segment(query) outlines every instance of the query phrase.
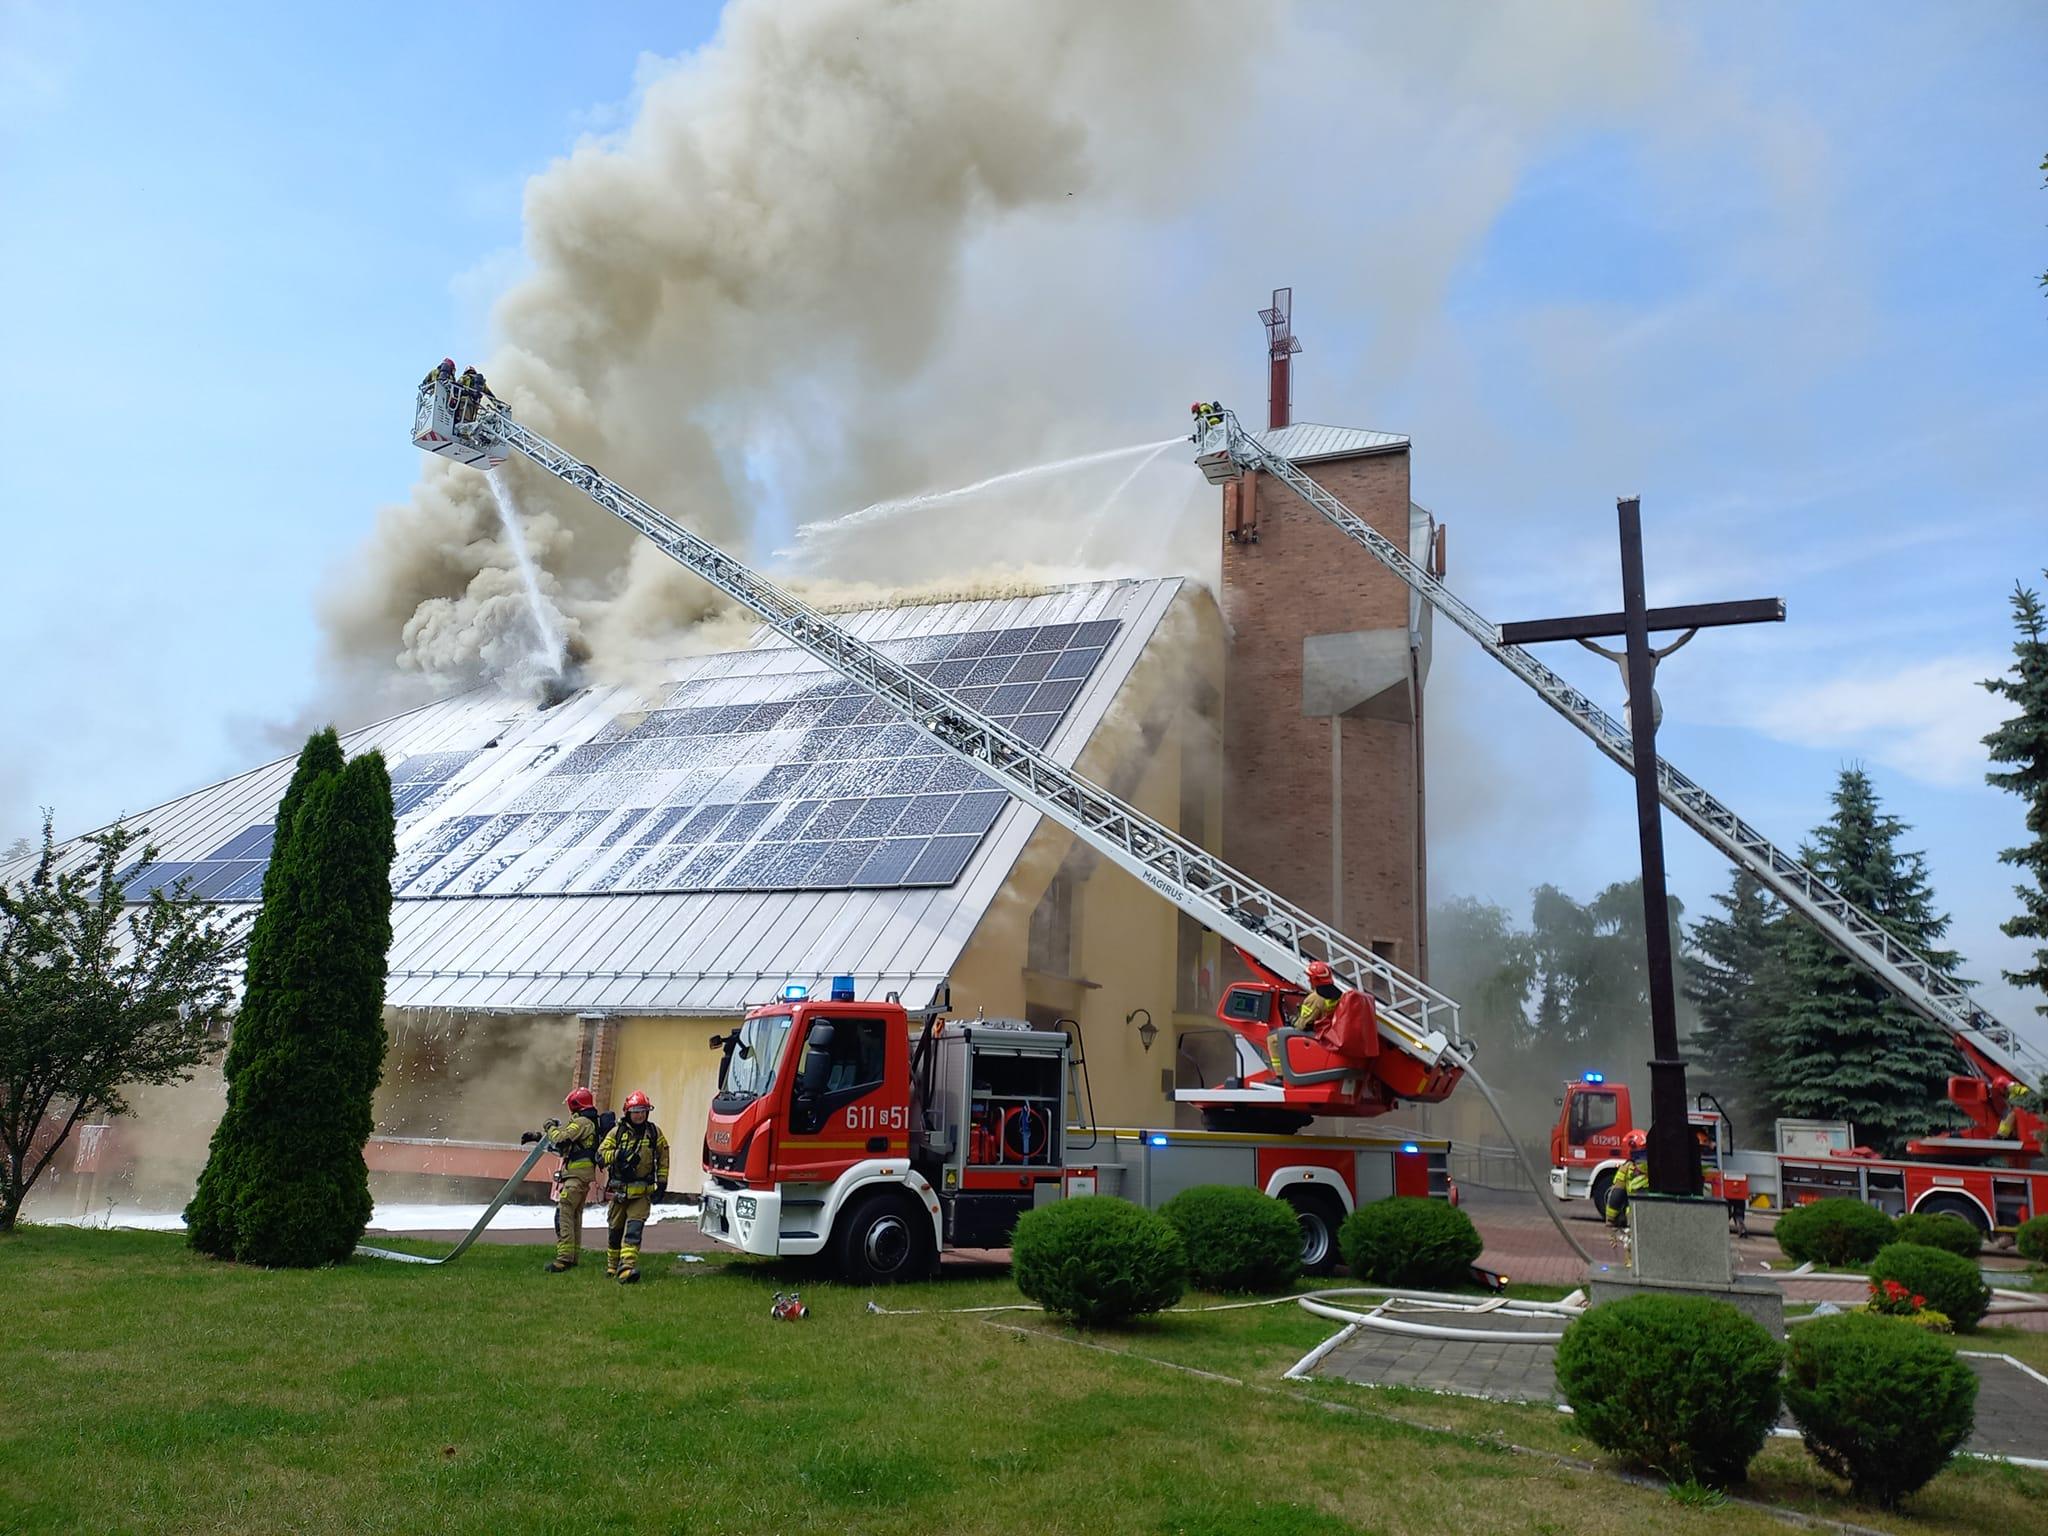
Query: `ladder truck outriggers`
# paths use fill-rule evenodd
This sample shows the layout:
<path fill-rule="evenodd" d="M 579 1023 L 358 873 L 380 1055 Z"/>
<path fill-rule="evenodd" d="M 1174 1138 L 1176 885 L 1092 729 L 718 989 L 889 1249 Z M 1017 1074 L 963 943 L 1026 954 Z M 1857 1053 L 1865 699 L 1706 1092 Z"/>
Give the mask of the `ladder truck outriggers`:
<path fill-rule="evenodd" d="M 523 424 L 496 400 L 443 374 L 420 386 L 412 434 L 417 447 L 467 465 L 494 469 L 516 452 L 620 518 L 678 563 L 756 615 L 770 630 L 854 681 L 994 782 L 1235 946 L 1255 978 L 1229 988 L 1217 1014 L 1235 1038 L 1240 1072 L 1219 1087 L 1175 1094 L 1200 1108 L 1207 1129 L 1106 1130 L 1084 1124 L 1088 1096 L 1076 1042 L 1067 1033 L 925 1011 L 913 1044 L 911 1018 L 897 999 L 859 1001 L 850 982 L 817 999 L 798 987 L 749 1013 L 723 1046 L 719 1085 L 706 1127 L 700 1225 L 711 1238 L 753 1254 L 831 1256 L 848 1275 L 875 1282 L 924 1274 L 942 1248 L 1002 1245 L 1023 1210 L 1070 1193 L 1103 1192 L 1154 1205 L 1195 1184 L 1240 1181 L 1290 1201 L 1301 1221 L 1305 1265 L 1322 1270 L 1334 1259 L 1336 1226 L 1358 1202 L 1392 1194 L 1451 1195 L 1444 1142 L 1296 1134 L 1315 1117 L 1374 1118 L 1401 1104 L 1441 1102 L 1465 1076 L 1469 1054 L 1452 1000 L 1070 769 L 849 633 Z M 1313 962 L 1327 965 L 1344 998 L 1317 1030 L 1287 1027 Z"/>
<path fill-rule="evenodd" d="M 1851 1145 L 1848 1126 L 1823 1136 L 1808 1122 L 1780 1122 L 1777 1149 L 1768 1153 L 1734 1151 L 1725 1117 L 1703 1109 L 1690 1118 L 1714 1136 L 1717 1189 L 1748 1194 L 1745 1178 L 1786 1205 L 1843 1194 L 1892 1211 L 1946 1211 L 1963 1216 L 1988 1234 L 2048 1211 L 2042 1094 L 2048 1059 L 1974 1002 L 1967 990 L 1661 756 L 1656 785 L 1663 805 L 1812 924 L 1844 954 L 1952 1040 L 1967 1070 L 1950 1077 L 1946 1095 L 1963 1122 L 1958 1128 L 1909 1142 L 1905 1158 L 1883 1158 Z M 1272 451 L 1221 406 L 1197 406 L 1194 439 L 1197 466 L 1217 485 L 1248 473 L 1270 474 L 1469 636 L 1583 733 L 1618 767 L 1633 773 L 1630 732 L 1524 648 L 1501 642 L 1499 629 L 1456 595 L 1435 574 L 1288 459 Z M 1590 1193 L 1597 1169 L 1591 1139 L 1573 1145 L 1573 1114 L 1585 1136 L 1589 1117 L 1613 1107 L 1603 1080 L 1568 1086 L 1554 1143 L 1553 1188 L 1561 1199 Z"/>

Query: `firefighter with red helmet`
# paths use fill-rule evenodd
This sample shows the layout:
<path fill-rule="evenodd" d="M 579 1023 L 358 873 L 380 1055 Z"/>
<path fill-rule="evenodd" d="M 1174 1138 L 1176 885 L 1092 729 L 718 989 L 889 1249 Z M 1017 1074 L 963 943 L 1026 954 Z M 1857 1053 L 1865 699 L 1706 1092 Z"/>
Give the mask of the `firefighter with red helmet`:
<path fill-rule="evenodd" d="M 1342 995 L 1331 968 L 1325 961 L 1313 961 L 1306 967 L 1309 990 L 1297 1012 L 1293 1027 L 1300 1030 L 1309 1030 L 1326 1015 L 1334 1010 Z M 1285 1083 L 1282 1062 L 1282 1045 L 1277 1027 L 1269 1033 L 1267 1045 L 1275 1081 Z"/>
<path fill-rule="evenodd" d="M 651 1119 L 651 1100 L 638 1089 L 625 1098 L 622 1117 L 603 1139 L 598 1158 L 608 1172 L 608 1241 L 607 1276 L 615 1276 L 620 1284 L 638 1283 L 640 1246 L 653 1198 L 666 1193 L 670 1167 L 670 1143 Z"/>
<path fill-rule="evenodd" d="M 1606 1222 L 1618 1228 L 1626 1228 L 1628 1206 L 1632 1198 L 1649 1187 L 1647 1164 L 1647 1133 L 1636 1128 L 1628 1132 L 1623 1141 L 1629 1159 L 1616 1171 L 1608 1189 L 1605 1214 Z"/>
<path fill-rule="evenodd" d="M 598 1152 L 603 1129 L 590 1088 L 579 1085 L 563 1101 L 570 1114 L 566 1121 L 550 1119 L 540 1132 L 526 1132 L 521 1143 L 544 1139 L 561 1160 L 554 1177 L 556 1209 L 556 1252 L 545 1271 L 559 1274 L 577 1266 L 580 1255 L 582 1217 L 591 1184 L 595 1180 Z"/>

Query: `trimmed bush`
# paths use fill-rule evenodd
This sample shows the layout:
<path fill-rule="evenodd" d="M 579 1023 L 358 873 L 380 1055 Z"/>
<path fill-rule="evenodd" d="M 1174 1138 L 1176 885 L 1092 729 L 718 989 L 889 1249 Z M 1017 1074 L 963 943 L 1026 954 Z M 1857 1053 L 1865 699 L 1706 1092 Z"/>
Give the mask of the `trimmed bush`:
<path fill-rule="evenodd" d="M 1420 1197 L 1393 1197 L 1361 1206 L 1345 1219 L 1339 1232 L 1339 1247 L 1354 1279 L 1396 1287 L 1437 1288 L 1465 1284 L 1470 1266 L 1479 1256 L 1484 1245 L 1468 1215 L 1444 1202 Z"/>
<path fill-rule="evenodd" d="M 1824 1470 L 1849 1482 L 1854 1492 L 1891 1508 L 1933 1478 L 1952 1458 L 1971 1432 L 1978 1384 L 1973 1371 L 1947 1346 L 1906 1321 L 1854 1313 L 1817 1319 L 1792 1330 L 1783 1396 L 1809 1451 Z"/>
<path fill-rule="evenodd" d="M 2015 1244 L 2020 1255 L 2035 1263 L 2048 1264 L 2048 1214 L 2034 1216 L 2020 1225 L 2015 1231 Z"/>
<path fill-rule="evenodd" d="M 1939 1249 L 1903 1242 L 1887 1245 L 1871 1262 L 1869 1272 L 1874 1285 L 1892 1279 L 1905 1287 L 1909 1292 L 1925 1298 L 1925 1306 L 1943 1313 L 1960 1333 L 1973 1331 L 1989 1307 L 1991 1293 L 1973 1261 Z"/>
<path fill-rule="evenodd" d="M 1601 1448 L 1677 1482 L 1695 1481 L 1717 1487 L 1742 1480 L 1778 1415 L 1781 1349 L 1762 1325 L 1726 1303 L 1698 1297 L 1643 1295 L 1598 1305 L 1568 1326 L 1556 1354 L 1556 1381 L 1586 1435 Z"/>
<path fill-rule="evenodd" d="M 1824 1199 L 1787 1210 L 1778 1219 L 1775 1236 L 1783 1253 L 1796 1262 L 1811 1262 L 1828 1268 L 1868 1263 L 1892 1237 L 1894 1222 L 1882 1212 L 1857 1200 L 1841 1197 Z"/>
<path fill-rule="evenodd" d="M 1244 1186 L 1210 1185 L 1188 1189 L 1162 1205 L 1159 1213 L 1177 1229 L 1185 1246 L 1190 1277 L 1199 1288 L 1223 1292 L 1284 1290 L 1301 1273 L 1302 1236 L 1297 1217 L 1289 1203 Z"/>
<path fill-rule="evenodd" d="M 1030 1211 L 1019 1220 L 1012 1242 L 1013 1277 L 1020 1291 L 1052 1314 L 1086 1325 L 1110 1324 L 1173 1306 L 1184 1292 L 1187 1270 L 1186 1246 L 1172 1224 L 1156 1213 L 1111 1196 L 1077 1196 Z"/>
<path fill-rule="evenodd" d="M 1976 1258 L 1982 1246 L 1981 1235 L 1975 1225 L 1965 1218 L 1949 1212 L 1904 1215 L 1896 1220 L 1891 1241 L 1937 1248 L 1971 1260 Z"/>

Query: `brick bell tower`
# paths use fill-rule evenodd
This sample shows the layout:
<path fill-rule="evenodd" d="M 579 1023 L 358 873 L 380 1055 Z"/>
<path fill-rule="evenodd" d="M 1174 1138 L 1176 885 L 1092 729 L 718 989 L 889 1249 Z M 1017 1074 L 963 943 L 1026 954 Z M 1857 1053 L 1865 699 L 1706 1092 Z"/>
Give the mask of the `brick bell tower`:
<path fill-rule="evenodd" d="M 1228 861 L 1416 975 L 1427 976 L 1423 692 L 1429 662 L 1430 610 L 1401 582 L 1280 483 L 1252 472 L 1222 485 L 1222 608 L 1229 625 L 1223 708 L 1223 855 Z M 1291 329 L 1291 290 L 1281 289 L 1260 315 L 1268 337 L 1269 419 L 1265 445 L 1295 462 L 1379 531 L 1440 570 L 1444 543 L 1432 516 L 1410 500 L 1410 441 L 1392 433 L 1292 421 L 1292 359 L 1302 348 Z"/>

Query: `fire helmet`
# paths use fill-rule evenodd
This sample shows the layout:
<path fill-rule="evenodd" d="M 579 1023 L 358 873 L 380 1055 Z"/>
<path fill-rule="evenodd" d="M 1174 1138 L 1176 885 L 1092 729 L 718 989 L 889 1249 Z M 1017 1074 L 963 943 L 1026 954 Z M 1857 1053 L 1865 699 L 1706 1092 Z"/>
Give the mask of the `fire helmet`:
<path fill-rule="evenodd" d="M 624 1101 L 623 1108 L 625 1112 L 630 1113 L 636 1110 L 651 1110 L 651 1100 L 644 1092 L 636 1090 L 628 1095 Z"/>
<path fill-rule="evenodd" d="M 1635 1129 L 1628 1132 L 1623 1139 L 1623 1146 L 1632 1153 L 1638 1151 L 1645 1150 L 1647 1146 L 1647 1133 L 1640 1129 Z"/>
<path fill-rule="evenodd" d="M 590 1087 L 578 1085 L 566 1096 L 564 1102 L 566 1106 L 573 1111 L 594 1108 L 595 1102 L 594 1095 Z"/>
<path fill-rule="evenodd" d="M 439 371 L 445 374 L 452 374 L 455 370 L 455 365 L 453 359 L 444 357 L 439 366 Z"/>
<path fill-rule="evenodd" d="M 1334 979 L 1331 967 L 1325 961 L 1311 961 L 1307 968 L 1307 981 L 1311 987 L 1320 987 L 1330 984 Z"/>

